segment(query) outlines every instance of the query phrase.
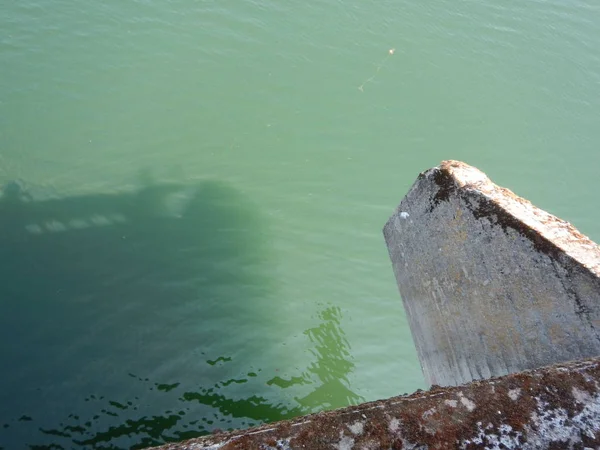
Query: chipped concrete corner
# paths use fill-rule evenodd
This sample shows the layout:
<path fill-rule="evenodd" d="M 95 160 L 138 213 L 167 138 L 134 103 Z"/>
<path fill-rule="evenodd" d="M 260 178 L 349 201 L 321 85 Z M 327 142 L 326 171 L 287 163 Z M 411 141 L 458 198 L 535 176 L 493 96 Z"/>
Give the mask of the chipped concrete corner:
<path fill-rule="evenodd" d="M 426 381 L 430 384 L 447 386 L 600 355 L 600 248 L 568 223 L 540 209 L 506 189 L 496 186 L 479 170 L 461 162 L 445 161 L 439 166 L 422 173 L 385 226 L 384 235 Z"/>
<path fill-rule="evenodd" d="M 253 429 L 220 434 L 174 444 L 169 444 L 156 448 L 161 450 L 308 449 L 314 450 L 327 449 L 349 450 L 354 449 L 464 449 L 487 448 L 525 449 L 574 448 L 598 448 L 600 444 L 600 359 L 590 359 L 482 381 L 473 382 L 462 386 L 442 388 L 436 387 L 429 391 L 307 416 L 288 421 L 265 425 Z"/>

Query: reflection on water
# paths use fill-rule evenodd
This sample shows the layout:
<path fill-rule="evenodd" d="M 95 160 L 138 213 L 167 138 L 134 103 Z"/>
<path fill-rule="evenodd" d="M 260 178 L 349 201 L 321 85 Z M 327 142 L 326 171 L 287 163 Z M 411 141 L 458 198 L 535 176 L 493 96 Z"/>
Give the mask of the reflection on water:
<path fill-rule="evenodd" d="M 316 360 L 312 362 L 305 372 L 299 375 L 286 379 L 277 376 L 268 381 L 268 385 L 275 385 L 282 388 L 286 388 L 296 385 L 307 385 L 316 386 L 311 392 L 301 398 L 295 397 L 301 411 L 305 414 L 326 409 L 333 409 L 362 402 L 364 399 L 350 390 L 348 377 L 354 369 L 349 350 L 350 348 L 340 324 L 341 316 L 341 308 L 332 306 L 325 309 L 318 314 L 321 322 L 317 327 L 306 330 L 304 334 L 307 335 L 313 345 L 310 350 Z"/>
<path fill-rule="evenodd" d="M 32 199 L 21 182 L 6 185 L 0 205 L 0 248 L 0 358 L 5 368 L 0 389 L 0 448 L 137 448 L 204 435 L 216 429 L 245 427 L 358 402 L 362 399 L 349 390 L 348 376 L 354 368 L 341 326 L 341 310 L 332 306 L 324 309 L 318 317 L 319 323 L 306 331 L 314 362 L 291 377 L 273 376 L 272 365 L 284 366 L 294 364 L 271 350 L 263 335 L 285 335 L 285 330 L 277 330 L 277 309 L 264 230 L 266 226 L 255 207 L 231 187 L 212 180 L 189 185 L 154 182 L 146 177 L 145 184 L 139 191 L 65 198 Z"/>
<path fill-rule="evenodd" d="M 348 377 L 354 368 L 349 350 L 350 348 L 340 325 L 341 311 L 340 307 L 329 307 L 320 313 L 321 323 L 317 328 L 308 329 L 305 333 L 315 345 L 310 350 L 317 359 L 309 367 L 305 377 L 318 380 L 318 387 L 305 397 L 297 399 L 300 405 L 313 411 L 326 408 L 330 409 L 359 403 L 365 400 L 353 392 L 349 388 L 350 383 Z"/>
<path fill-rule="evenodd" d="M 158 396 L 171 396 L 176 402 L 174 409 L 148 416 L 139 412 L 139 397 L 118 400 L 92 395 L 84 399 L 91 404 L 89 415 L 84 418 L 70 413 L 56 428 L 38 429 L 44 434 L 53 438 L 53 444 L 36 445 L 30 442 L 29 447 L 33 449 L 51 448 L 58 449 L 78 447 L 87 448 L 118 449 L 128 447 L 134 449 L 197 437 L 225 428 L 231 429 L 232 419 L 241 419 L 237 426 L 251 426 L 261 423 L 287 419 L 312 412 L 360 403 L 363 399 L 348 388 L 348 376 L 353 369 L 353 364 L 346 358 L 350 358 L 348 345 L 340 328 L 341 310 L 336 307 L 330 307 L 318 314 L 323 322 L 305 332 L 316 345 L 313 351 L 316 359 L 305 372 L 286 380 L 278 376 L 270 379 L 266 385 L 284 389 L 296 384 L 310 385 L 310 393 L 293 404 L 280 403 L 274 404 L 256 393 L 240 399 L 229 398 L 221 389 L 231 384 L 245 384 L 252 378 L 257 377 L 257 373 L 250 372 L 239 378 L 222 381 L 210 387 L 199 386 L 192 390 L 185 390 L 181 383 L 161 384 L 129 373 L 131 381 L 154 393 L 155 400 Z M 217 412 L 206 416 L 198 413 L 197 405 L 211 406 Z M 32 417 L 22 416 L 19 421 L 33 421 Z M 221 357 L 223 363 L 232 362 L 231 358 Z M 208 360 L 207 364 L 214 366 L 217 362 Z M 99 423 L 110 423 L 102 429 Z"/>

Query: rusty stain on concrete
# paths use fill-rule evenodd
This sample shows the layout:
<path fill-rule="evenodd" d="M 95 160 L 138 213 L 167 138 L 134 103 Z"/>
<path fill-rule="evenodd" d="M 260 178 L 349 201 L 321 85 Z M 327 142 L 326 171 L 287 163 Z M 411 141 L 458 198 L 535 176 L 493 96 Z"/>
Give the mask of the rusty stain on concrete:
<path fill-rule="evenodd" d="M 446 161 L 439 166 L 421 173 L 384 228 L 384 234 L 401 295 L 426 380 L 429 384 L 454 385 L 572 360 L 600 356 L 600 247 L 578 231 L 570 224 L 538 208 L 509 190 L 496 185 L 481 171 L 462 162 Z"/>
<path fill-rule="evenodd" d="M 308 449 L 364 449 L 449 449 L 501 448 L 510 449 L 600 448 L 600 358 L 579 361 L 472 383 L 456 387 L 434 388 L 428 391 L 302 417 L 293 420 L 265 425 L 252 429 L 225 433 L 157 447 L 161 450 Z M 518 394 L 518 403 L 514 398 Z"/>

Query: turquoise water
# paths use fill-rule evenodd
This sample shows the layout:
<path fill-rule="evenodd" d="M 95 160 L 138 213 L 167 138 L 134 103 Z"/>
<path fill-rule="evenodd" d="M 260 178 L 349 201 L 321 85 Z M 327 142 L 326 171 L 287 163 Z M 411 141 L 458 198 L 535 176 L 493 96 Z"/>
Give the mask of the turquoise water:
<path fill-rule="evenodd" d="M 574 224 L 593 239 L 600 240 L 600 219 L 595 182 L 599 166 L 600 8 L 595 2 L 390 1 L 286 2 L 139 1 L 71 2 L 5 1 L 0 16 L 0 184 L 21 179 L 0 201 L 0 358 L 3 368 L 0 389 L 0 448 L 120 448 L 139 447 L 404 393 L 425 387 L 381 233 L 383 224 L 420 172 L 446 159 L 460 159 L 481 169 L 495 181 Z"/>

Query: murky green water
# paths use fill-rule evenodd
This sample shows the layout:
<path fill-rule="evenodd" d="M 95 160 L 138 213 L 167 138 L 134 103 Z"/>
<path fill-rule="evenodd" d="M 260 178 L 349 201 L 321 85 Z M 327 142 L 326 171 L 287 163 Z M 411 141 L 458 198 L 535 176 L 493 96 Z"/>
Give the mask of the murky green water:
<path fill-rule="evenodd" d="M 9 183 L 0 204 L 0 448 L 121 448 L 138 447 L 389 396 L 424 387 L 380 229 L 419 172 L 446 159 L 461 159 L 482 169 L 496 181 L 571 222 L 595 240 L 600 240 L 596 174 L 600 166 L 600 5 L 592 1 L 377 1 L 300 2 L 250 1 L 7 1 L 0 12 L 0 184 Z"/>

